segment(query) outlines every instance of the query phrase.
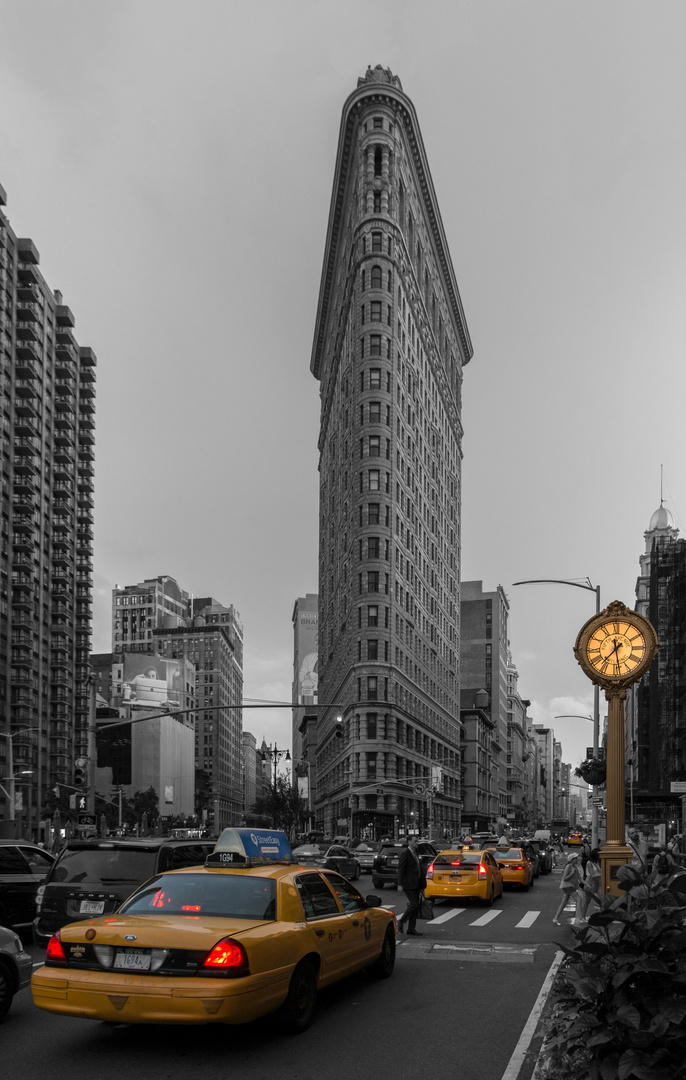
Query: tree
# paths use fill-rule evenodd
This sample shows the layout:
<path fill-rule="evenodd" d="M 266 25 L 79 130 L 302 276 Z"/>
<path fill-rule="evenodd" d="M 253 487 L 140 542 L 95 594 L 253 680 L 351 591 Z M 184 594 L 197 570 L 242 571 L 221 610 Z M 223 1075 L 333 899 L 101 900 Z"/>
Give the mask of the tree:
<path fill-rule="evenodd" d="M 300 795 L 297 789 L 285 777 L 277 777 L 274 784 L 270 788 L 267 795 L 257 799 L 251 809 L 254 814 L 262 816 L 271 823 L 271 827 L 283 830 L 289 838 L 293 839 L 295 833 L 301 830 L 307 814 L 307 803 Z"/>

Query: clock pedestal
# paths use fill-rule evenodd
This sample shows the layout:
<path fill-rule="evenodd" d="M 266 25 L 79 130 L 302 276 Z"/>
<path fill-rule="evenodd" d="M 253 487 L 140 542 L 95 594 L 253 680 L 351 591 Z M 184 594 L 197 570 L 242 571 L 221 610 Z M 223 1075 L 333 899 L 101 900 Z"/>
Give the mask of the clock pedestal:
<path fill-rule="evenodd" d="M 634 853 L 625 843 L 625 715 L 626 689 L 606 689 L 605 695 L 608 703 L 606 806 L 607 810 L 607 840 L 600 854 L 602 877 L 602 894 L 625 895 L 618 887 L 617 869 L 631 861 Z"/>

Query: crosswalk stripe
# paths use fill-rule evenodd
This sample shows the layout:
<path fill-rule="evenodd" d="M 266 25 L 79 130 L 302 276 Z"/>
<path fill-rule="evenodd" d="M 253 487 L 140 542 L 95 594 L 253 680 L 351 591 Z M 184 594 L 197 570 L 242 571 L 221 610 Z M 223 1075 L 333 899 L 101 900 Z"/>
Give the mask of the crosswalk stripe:
<path fill-rule="evenodd" d="M 452 908 L 437 916 L 431 921 L 434 924 L 440 924 L 446 922 L 452 918 L 466 911 L 466 909 L 457 907 L 458 908 Z"/>
<path fill-rule="evenodd" d="M 540 914 L 540 911 L 528 911 L 520 921 L 516 924 L 516 928 L 528 928 L 534 923 Z"/>
<path fill-rule="evenodd" d="M 500 910 L 496 910 L 487 912 L 479 918 L 470 923 L 471 926 L 484 926 L 486 925 L 498 917 L 503 912 Z"/>

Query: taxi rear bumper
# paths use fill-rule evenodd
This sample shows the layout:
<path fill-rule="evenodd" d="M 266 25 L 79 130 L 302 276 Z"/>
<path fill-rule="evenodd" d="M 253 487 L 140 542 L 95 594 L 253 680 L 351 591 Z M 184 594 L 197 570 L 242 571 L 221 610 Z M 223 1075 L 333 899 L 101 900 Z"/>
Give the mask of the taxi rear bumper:
<path fill-rule="evenodd" d="M 30 982 L 35 1005 L 45 1011 L 77 1017 L 122 1023 L 173 1024 L 242 1024 L 258 1018 L 277 1009 L 286 999 L 292 968 L 231 980 L 193 977 L 145 976 L 82 970 L 78 971 L 43 966 L 35 971 Z"/>
<path fill-rule="evenodd" d="M 491 886 L 488 880 L 468 882 L 463 882 L 450 880 L 446 881 L 439 881 L 435 879 L 427 881 L 424 891 L 426 898 L 473 897 L 484 900 L 488 898 Z"/>

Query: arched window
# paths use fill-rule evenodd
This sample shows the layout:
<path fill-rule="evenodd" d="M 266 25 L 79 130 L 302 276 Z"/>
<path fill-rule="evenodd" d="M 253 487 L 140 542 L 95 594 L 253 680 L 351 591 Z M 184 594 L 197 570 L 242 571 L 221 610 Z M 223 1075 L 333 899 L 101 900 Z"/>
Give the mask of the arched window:
<path fill-rule="evenodd" d="M 376 265 L 372 267 L 371 274 L 371 287 L 378 289 L 382 288 L 382 270 L 380 266 Z"/>

